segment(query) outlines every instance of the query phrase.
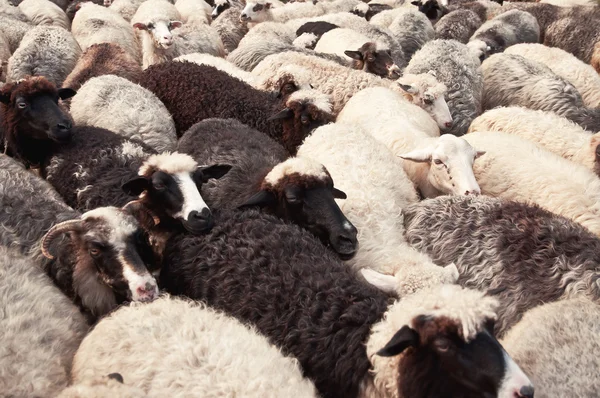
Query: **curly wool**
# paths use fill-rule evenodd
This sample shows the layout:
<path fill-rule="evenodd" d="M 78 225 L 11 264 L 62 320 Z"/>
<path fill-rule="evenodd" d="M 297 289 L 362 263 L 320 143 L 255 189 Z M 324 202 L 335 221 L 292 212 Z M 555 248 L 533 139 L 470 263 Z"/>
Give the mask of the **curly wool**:
<path fill-rule="evenodd" d="M 104 398 L 108 397 L 147 398 L 147 396 L 142 389 L 131 386 L 127 383 L 122 383 L 107 376 L 101 376 L 103 377 L 91 378 L 87 378 L 83 381 L 67 388 L 60 393 L 56 398 Z"/>
<path fill-rule="evenodd" d="M 469 41 L 472 42 L 481 41 L 490 49 L 483 52 L 484 54 L 501 52 L 512 45 L 520 43 L 538 43 L 540 38 L 540 27 L 535 17 L 528 12 L 517 10 L 509 10 L 482 24 L 474 33 Z"/>
<path fill-rule="evenodd" d="M 562 18 L 548 26 L 545 37 L 544 44 L 553 47 L 558 47 L 572 54 L 584 62 L 590 63 L 594 52 L 594 47 L 600 40 L 600 33 L 596 27 L 597 20 L 600 16 L 600 12 L 597 6 L 591 7 L 568 7 Z"/>
<path fill-rule="evenodd" d="M 568 8 L 540 2 L 506 2 L 503 5 L 492 10 L 487 14 L 487 19 L 490 19 L 502 14 L 510 10 L 519 10 L 528 12 L 535 17 L 540 28 L 540 42 L 545 44 L 545 38 L 546 32 L 549 26 L 564 16 L 568 12 Z M 484 21 L 486 18 L 482 18 Z"/>
<path fill-rule="evenodd" d="M 19 46 L 8 61 L 7 81 L 16 81 L 29 76 L 43 76 L 60 88 L 65 79 L 74 68 L 81 54 L 81 49 L 71 33 L 62 28 L 53 26 L 38 26 L 25 33 Z"/>
<path fill-rule="evenodd" d="M 234 51 L 238 46 L 243 38 L 249 31 L 247 24 L 240 21 L 239 16 L 242 10 L 241 6 L 235 5 L 227 9 L 219 15 L 219 17 L 212 22 L 211 26 L 216 30 L 220 37 L 228 54 Z"/>
<path fill-rule="evenodd" d="M 73 380 L 80 383 L 90 377 L 116 372 L 122 375 L 126 384 L 141 389 L 149 397 L 182 396 L 201 392 L 204 397 L 240 396 L 249 397 L 316 397 L 315 386 L 303 377 L 297 361 L 286 357 L 253 328 L 246 326 L 234 319 L 199 304 L 166 296 L 148 304 L 133 303 L 116 311 L 99 322 L 91 333 L 85 338 L 74 359 Z"/>
<path fill-rule="evenodd" d="M 393 36 L 398 42 L 404 53 L 405 59 L 410 60 L 415 53 L 427 42 L 434 39 L 435 33 L 433 26 L 427 17 L 421 12 L 417 10 L 406 9 L 397 15 L 388 27 Z"/>
<path fill-rule="evenodd" d="M 482 25 L 482 21 L 476 13 L 467 9 L 460 9 L 451 12 L 441 18 L 435 25 L 435 37 L 438 39 L 451 40 L 455 40 L 461 43 L 466 44 L 475 31 Z"/>
<path fill-rule="evenodd" d="M 0 30 L 4 33 L 9 44 L 11 54 L 19 47 L 21 41 L 27 32 L 32 29 L 32 25 L 26 22 L 8 17 L 4 14 L 0 14 Z M 17 7 L 9 6 L 12 8 L 16 8 Z"/>
<path fill-rule="evenodd" d="M 454 40 L 434 40 L 425 44 L 411 59 L 404 73 L 419 74 L 435 71 L 437 80 L 444 83 L 448 89 L 446 100 L 452 116 L 453 124 L 446 132 L 458 136 L 465 134 L 470 124 L 482 111 L 483 79 L 480 69 L 480 63 L 471 53 L 466 46 Z"/>
<path fill-rule="evenodd" d="M 560 396 L 566 396 L 593 398 L 600 395 L 600 379 L 597 371 L 600 367 L 600 344 L 598 340 L 600 329 L 598 322 L 600 318 L 600 305 L 585 299 L 573 299 L 542 305 L 527 312 L 519 323 L 503 339 L 502 344 L 507 351 L 532 380 L 536 388 L 536 397 L 545 398 Z"/>
<path fill-rule="evenodd" d="M 502 107 L 490 110 L 475 119 L 469 128 L 469 132 L 482 131 L 496 131 L 518 136 L 541 146 L 557 155 L 582 165 L 600 175 L 600 165 L 597 158 L 596 150 L 600 141 L 600 134 L 592 135 L 576 124 L 551 112 L 537 111 L 519 107 Z"/>
<path fill-rule="evenodd" d="M 41 397 L 56 396 L 68 383 L 72 359 L 88 328 L 87 324 L 76 306 L 56 288 L 35 261 L 3 247 L 0 251 L 0 316 L 0 388 L 3 396 L 20 397 Z M 42 192 L 35 192 L 36 197 Z"/>
<path fill-rule="evenodd" d="M 496 330 L 499 335 L 506 333 L 522 316 L 526 311 L 543 303 L 578 297 L 588 297 L 598 302 L 600 298 L 600 290 L 598 269 L 600 240 L 579 224 L 535 206 L 485 197 L 469 197 L 445 196 L 421 202 L 405 209 L 406 238 L 413 247 L 431 256 L 437 264 L 454 261 L 460 271 L 459 284 L 466 287 L 488 291 L 500 301 Z"/>
<path fill-rule="evenodd" d="M 177 137 L 174 123 L 170 114 L 161 101 L 150 91 L 124 78 L 112 75 L 106 75 L 92 78 L 83 85 L 72 99 L 70 109 L 73 119 L 78 126 L 90 126 L 106 129 L 126 138 L 142 142 L 157 152 L 173 151 L 177 143 Z"/>

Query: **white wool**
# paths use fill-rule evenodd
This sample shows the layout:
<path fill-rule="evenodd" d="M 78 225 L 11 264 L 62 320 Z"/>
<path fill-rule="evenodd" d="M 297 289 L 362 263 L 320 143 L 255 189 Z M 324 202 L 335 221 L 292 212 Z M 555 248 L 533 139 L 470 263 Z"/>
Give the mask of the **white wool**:
<path fill-rule="evenodd" d="M 54 3 L 48 0 L 24 0 L 17 6 L 31 22 L 36 25 L 43 25 L 60 27 L 66 30 L 70 30 L 70 22 L 65 12 L 58 6 Z"/>
<path fill-rule="evenodd" d="M 296 47 L 303 48 L 313 48 L 318 39 L 318 36 L 313 33 L 312 33 L 307 32 L 302 34 L 295 39 L 292 44 Z"/>
<path fill-rule="evenodd" d="M 267 78 L 262 80 L 261 89 L 269 91 L 277 91 L 282 87 L 278 87 L 281 79 L 292 82 L 301 90 L 307 90 L 311 89 L 310 80 L 311 82 L 311 75 L 309 70 L 297 65 L 289 64 L 291 65 L 285 65 L 280 68 L 273 74 Z"/>
<path fill-rule="evenodd" d="M 194 53 L 180 56 L 174 59 L 174 61 L 185 62 L 183 61 L 192 62 L 201 65 L 208 65 L 225 72 L 232 76 L 241 80 L 256 88 L 261 88 L 262 84 L 261 79 L 249 72 L 243 70 L 232 63 L 220 57 L 208 54 Z"/>
<path fill-rule="evenodd" d="M 328 179 L 329 177 L 325 168 L 323 165 L 311 159 L 302 157 L 294 157 L 276 165 L 267 175 L 264 180 L 265 183 L 275 186 L 285 177 L 295 173 L 306 176 L 315 177 L 324 180 Z"/>
<path fill-rule="evenodd" d="M 150 171 L 159 170 L 169 174 L 176 174 L 185 172 L 190 173 L 197 169 L 198 165 L 192 157 L 186 154 L 176 152 L 170 153 L 156 154 L 149 157 L 140 168 L 139 175 L 147 175 Z"/>
<path fill-rule="evenodd" d="M 116 207 L 101 207 L 88 211 L 81 216 L 81 220 L 85 221 L 92 218 L 97 218 L 103 220 L 103 226 L 109 230 L 111 234 L 108 234 L 104 231 L 102 231 L 102 236 L 109 236 L 109 244 L 119 250 L 124 250 L 128 240 L 139 227 L 136 220 L 130 215 L 126 213 L 121 209 Z M 98 233 L 93 229 L 86 233 L 87 236 L 93 236 Z"/>
<path fill-rule="evenodd" d="M 127 385 L 127 382 L 123 383 L 120 382 L 107 376 L 87 379 L 80 383 L 71 386 L 62 391 L 57 398 L 106 398 L 110 397 L 117 398 L 145 398 L 147 397 L 143 390 L 139 388 Z"/>
<path fill-rule="evenodd" d="M 288 105 L 293 102 L 306 103 L 310 103 L 323 112 L 330 113 L 332 112 L 332 107 L 331 96 L 322 93 L 316 90 L 310 89 L 306 90 L 300 90 L 295 92 L 291 94 L 286 102 Z"/>
<path fill-rule="evenodd" d="M 563 216 L 583 225 L 596 235 L 600 235 L 600 180 L 594 173 L 582 166 L 558 156 L 524 139 L 499 132 L 477 132 L 463 136 L 467 141 L 480 149 L 488 152 L 474 163 L 473 169 L 483 194 L 526 203 L 534 203 L 552 212 Z"/>
<path fill-rule="evenodd" d="M 142 389 L 150 397 L 193 396 L 201 392 L 202 397 L 290 397 L 301 398 L 316 397 L 315 388 L 310 381 L 304 379 L 297 361 L 286 357 L 263 336 L 234 319 L 199 304 L 167 297 L 163 297 L 149 304 L 133 303 L 114 312 L 99 322 L 84 340 L 75 356 L 72 374 L 75 383 L 114 372 L 122 374 L 125 384 Z"/>
<path fill-rule="evenodd" d="M 182 22 L 186 23 L 203 24 L 209 24 L 212 19 L 212 7 L 208 3 L 203 0 L 176 0 L 175 3 L 176 8 L 182 17 Z"/>
<path fill-rule="evenodd" d="M 322 35 L 314 49 L 317 52 L 334 54 L 347 59 L 351 62 L 351 58 L 346 55 L 344 51 L 348 50 L 357 51 L 366 43 L 374 41 L 362 34 L 351 29 L 337 28 L 329 31 Z M 377 50 L 383 50 L 388 48 L 384 43 L 377 43 Z"/>

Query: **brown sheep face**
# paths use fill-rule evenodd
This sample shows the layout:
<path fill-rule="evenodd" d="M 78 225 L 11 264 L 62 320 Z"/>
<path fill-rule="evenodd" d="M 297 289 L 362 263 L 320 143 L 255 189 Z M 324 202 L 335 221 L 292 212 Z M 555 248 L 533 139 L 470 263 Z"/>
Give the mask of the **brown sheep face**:
<path fill-rule="evenodd" d="M 388 49 L 381 49 L 373 42 L 366 43 L 357 50 L 351 50 L 345 51 L 346 55 L 354 60 L 353 67 L 356 69 L 361 69 L 367 72 L 381 77 L 396 78 L 400 76 L 401 72 L 400 68 L 395 64 L 391 56 L 391 51 Z"/>

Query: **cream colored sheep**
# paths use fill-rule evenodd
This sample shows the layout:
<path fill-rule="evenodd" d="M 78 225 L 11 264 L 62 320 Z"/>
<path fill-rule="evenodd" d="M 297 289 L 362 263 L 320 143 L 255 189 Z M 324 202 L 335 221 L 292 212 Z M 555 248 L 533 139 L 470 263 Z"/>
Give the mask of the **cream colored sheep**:
<path fill-rule="evenodd" d="M 69 19 L 64 11 L 54 3 L 48 0 L 23 0 L 18 6 L 25 16 L 35 25 L 44 25 L 61 27 L 66 30 L 70 30 L 71 25 Z"/>

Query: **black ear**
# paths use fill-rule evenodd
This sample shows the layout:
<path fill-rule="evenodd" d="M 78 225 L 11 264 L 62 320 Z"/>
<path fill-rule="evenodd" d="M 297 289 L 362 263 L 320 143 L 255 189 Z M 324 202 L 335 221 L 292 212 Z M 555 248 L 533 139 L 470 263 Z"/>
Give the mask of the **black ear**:
<path fill-rule="evenodd" d="M 127 182 L 122 185 L 122 190 L 129 195 L 134 196 L 139 196 L 143 192 L 149 189 L 151 184 L 149 179 L 145 177 L 137 177 Z"/>
<path fill-rule="evenodd" d="M 406 348 L 417 345 L 419 341 L 419 337 L 418 333 L 407 325 L 406 325 L 401 328 L 383 348 L 377 352 L 377 355 L 385 357 L 390 357 L 395 356 L 403 352 Z"/>
<path fill-rule="evenodd" d="M 215 164 L 217 165 L 206 166 L 200 167 L 196 170 L 202 172 L 202 180 L 204 183 L 211 179 L 219 179 L 229 172 L 232 167 L 231 165 L 221 164 Z"/>
<path fill-rule="evenodd" d="M 346 50 L 345 52 L 344 50 L 345 55 L 346 55 L 351 58 L 359 61 L 363 60 L 363 56 L 361 52 L 359 51 Z"/>
<path fill-rule="evenodd" d="M 60 99 L 65 100 L 70 98 L 76 95 L 77 93 L 76 91 L 70 88 L 62 88 L 58 90 L 58 94 Z"/>
<path fill-rule="evenodd" d="M 342 191 L 336 188 L 333 188 L 333 194 L 334 198 L 339 199 L 347 199 L 347 194 Z"/>
<path fill-rule="evenodd" d="M 7 104 L 9 104 L 10 100 L 11 94 L 10 92 L 6 93 L 4 92 L 0 92 L 0 103 Z"/>
<path fill-rule="evenodd" d="M 124 380 L 121 374 L 119 373 L 112 373 L 107 376 L 110 380 L 111 379 L 115 380 L 121 383 L 124 383 Z"/>
<path fill-rule="evenodd" d="M 274 194 L 268 191 L 261 190 L 248 199 L 246 202 L 238 207 L 239 209 L 248 207 L 252 207 L 256 206 L 261 207 L 265 207 L 276 203 L 276 198 Z"/>
<path fill-rule="evenodd" d="M 412 1 L 411 4 L 415 6 L 420 6 L 420 1 Z"/>
<path fill-rule="evenodd" d="M 285 108 L 278 113 L 270 117 L 268 120 L 271 121 L 275 120 L 292 118 L 293 116 L 293 112 L 292 110 L 288 108 Z"/>

